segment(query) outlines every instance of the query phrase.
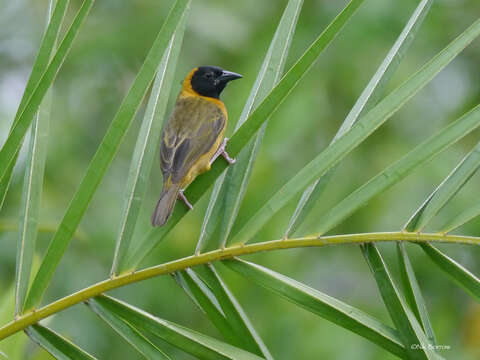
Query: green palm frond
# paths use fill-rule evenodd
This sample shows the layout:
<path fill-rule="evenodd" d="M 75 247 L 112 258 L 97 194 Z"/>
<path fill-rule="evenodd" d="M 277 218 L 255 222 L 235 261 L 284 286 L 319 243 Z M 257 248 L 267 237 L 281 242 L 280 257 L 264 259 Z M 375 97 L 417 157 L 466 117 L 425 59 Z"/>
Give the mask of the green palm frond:
<path fill-rule="evenodd" d="M 283 358 L 272 342 L 268 320 L 283 317 L 262 306 L 262 320 L 250 305 L 265 301 L 261 295 L 249 302 L 242 290 L 257 284 L 269 290 L 272 297 L 282 298 L 315 315 L 315 321 L 327 321 L 357 335 L 359 339 L 385 354 L 403 359 L 443 359 L 442 344 L 445 335 L 436 328 L 439 315 L 430 308 L 421 266 L 407 250 L 416 250 L 445 273 L 477 303 L 480 299 L 480 278 L 475 274 L 431 243 L 447 243 L 470 248 L 480 246 L 480 235 L 450 233 L 480 214 L 480 204 L 472 204 L 456 214 L 443 216 L 444 225 L 426 233 L 442 209 L 447 208 L 458 193 L 467 189 L 480 165 L 480 143 L 476 137 L 470 150 L 437 187 L 428 187 L 429 194 L 403 227 L 388 231 L 328 235 L 374 198 L 411 175 L 430 160 L 467 137 L 474 138 L 480 123 L 480 105 L 472 100 L 461 116 L 446 114 L 457 119 L 432 134 L 356 188 L 319 215 L 314 206 L 327 198 L 326 190 L 338 166 L 361 145 L 366 147 L 372 135 L 480 36 L 480 18 L 405 80 L 394 84 L 392 92 L 383 93 L 414 40 L 421 36 L 421 26 L 434 0 L 420 0 L 396 40 L 339 127 L 332 141 L 279 187 L 267 190 L 265 201 L 254 211 L 243 211 L 252 174 L 268 125 L 276 124 L 276 112 L 339 34 L 356 29 L 355 16 L 364 0 L 351 0 L 288 68 L 290 54 L 303 46 L 295 41 L 302 18 L 303 0 L 288 0 L 279 21 L 268 47 L 260 54 L 248 53 L 260 66 L 247 99 L 228 144 L 228 152 L 238 160 L 230 168 L 224 160 L 215 161 L 210 171 L 198 177 L 185 192 L 194 205 L 213 187 L 195 248 L 193 243 L 198 233 L 184 227 L 187 208 L 177 205 L 167 225 L 159 228 L 144 227 L 142 221 L 147 203 L 148 185 L 163 123 L 172 95 L 176 69 L 186 56 L 182 53 L 183 39 L 192 36 L 188 19 L 198 15 L 192 0 L 175 0 L 162 25 L 158 22 L 155 39 L 86 170 L 81 181 L 58 226 L 45 226 L 40 216 L 48 144 L 59 140 L 48 136 L 49 110 L 55 111 L 55 94 L 50 90 L 83 26 L 95 0 L 82 0 L 69 27 L 62 29 L 69 7 L 69 0 L 51 0 L 45 33 L 6 141 L 0 151 L 0 209 L 4 202 L 17 162 L 22 163 L 20 148 L 29 129 L 31 134 L 26 152 L 25 171 L 19 220 L 0 222 L 0 232 L 17 231 L 16 281 L 0 298 L 0 340 L 10 338 L 0 344 L 0 356 L 23 356 L 29 349 L 23 342 L 30 339 L 57 359 L 96 359 L 74 343 L 83 344 L 74 334 L 39 322 L 83 302 L 88 306 L 80 308 L 136 352 L 137 356 L 148 359 L 175 359 L 180 353 L 188 358 L 249 360 Z M 47 304 L 40 305 L 73 237 L 86 238 L 78 228 L 137 114 L 151 88 L 135 142 L 128 150 L 130 162 L 116 234 L 111 269 L 104 279 L 54 300 L 49 292 Z M 301 262 L 308 248 L 331 246 L 359 245 L 378 290 L 378 297 L 384 304 L 383 314 L 370 314 L 352 299 L 342 300 L 286 275 L 288 270 L 261 264 L 261 253 L 292 249 L 305 252 L 293 261 Z M 176 282 L 168 292 L 151 285 L 147 291 L 155 292 L 155 303 L 147 303 L 138 292 L 129 293 L 133 304 L 104 293 L 163 275 L 171 275 Z M 153 250 L 168 234 L 189 248 L 186 256 Z M 266 242 L 262 230 L 276 217 L 282 223 L 282 210 L 293 204 L 293 212 Z M 33 259 L 41 259 L 36 241 L 38 234 L 54 233 L 32 280 Z M 192 299 L 193 315 L 177 313 L 176 303 L 182 296 Z M 298 236 L 306 219 L 314 221 L 310 235 Z M 376 244 L 397 245 L 394 258 Z M 138 268 L 147 255 L 155 262 L 151 267 Z M 97 243 L 88 243 L 93 265 Z M 107 210 L 97 222 L 111 221 Z M 330 277 L 335 282 L 339 273 L 333 270 Z M 241 275 L 241 283 L 229 277 Z M 301 323 L 294 332 L 303 333 Z M 201 16 L 210 20 L 209 10 Z M 251 262 L 240 257 L 255 256 Z M 182 314 L 182 319 L 165 319 Z M 297 118 L 294 126 L 303 126 Z"/>

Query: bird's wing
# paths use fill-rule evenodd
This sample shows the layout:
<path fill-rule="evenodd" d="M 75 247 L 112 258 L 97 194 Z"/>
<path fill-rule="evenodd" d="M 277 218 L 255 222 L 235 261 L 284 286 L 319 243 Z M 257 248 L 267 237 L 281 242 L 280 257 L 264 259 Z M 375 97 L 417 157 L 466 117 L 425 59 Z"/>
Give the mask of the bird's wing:
<path fill-rule="evenodd" d="M 222 110 L 215 104 L 204 99 L 192 97 L 193 98 L 179 99 L 171 116 L 164 129 L 160 153 L 161 167 L 165 182 L 172 175 L 171 181 L 175 183 L 179 182 L 202 155 L 204 155 L 210 151 L 224 128 L 226 123 L 226 117 Z"/>

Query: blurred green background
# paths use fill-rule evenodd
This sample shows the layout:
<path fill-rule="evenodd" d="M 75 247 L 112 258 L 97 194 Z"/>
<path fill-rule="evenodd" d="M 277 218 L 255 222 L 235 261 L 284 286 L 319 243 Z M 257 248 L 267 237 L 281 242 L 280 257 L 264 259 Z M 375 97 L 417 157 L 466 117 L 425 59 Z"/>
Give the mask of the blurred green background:
<path fill-rule="evenodd" d="M 96 3 L 55 82 L 49 146 L 40 223 L 53 228 L 58 224 L 98 145 L 141 64 L 172 2 L 153 0 L 120 1 L 103 0 Z M 325 148 L 416 7 L 418 1 L 366 0 L 362 7 L 271 119 L 250 183 L 238 222 L 250 216 L 276 189 Z M 342 162 L 328 190 L 301 231 L 305 235 L 324 211 L 423 140 L 480 102 L 480 43 L 478 39 L 387 123 Z M 244 79 L 230 85 L 222 97 L 230 112 L 230 132 L 238 118 L 287 1 L 229 0 L 194 0 L 192 6 L 169 109 L 188 70 L 200 64 L 218 65 L 244 75 Z M 222 273 L 276 359 L 388 359 L 395 358 L 375 345 L 277 297 L 222 267 Z M 122 207 L 124 188 L 132 151 L 144 109 L 141 109 L 80 226 L 80 236 L 72 242 L 44 299 L 44 304 L 101 280 L 109 274 Z M 248 257 L 364 310 L 391 324 L 370 272 L 356 245 L 265 253 Z M 37 51 L 45 23 L 47 1 L 0 0 L 0 144 L 6 138 Z M 480 359 L 480 305 L 451 282 L 415 246 L 407 246 L 430 311 L 438 343 L 452 348 L 441 353 L 448 359 Z M 331 233 L 348 233 L 374 231 L 396 231 L 479 138 L 478 130 L 363 208 Z M 440 0 L 436 2 L 386 91 L 395 88 L 480 16 L 479 0 Z M 214 336 L 220 335 L 169 276 L 163 276 L 120 289 L 111 293 L 161 317 Z M 83 305 L 77 305 L 43 322 L 102 359 L 140 359 L 139 355 Z M 10 228 L 17 223 L 25 163 L 23 152 L 14 173 L 13 183 L 0 217 L 0 325 L 11 319 L 17 233 Z M 347 1 L 305 0 L 287 63 L 287 69 L 341 9 Z M 195 246 L 208 198 L 207 194 L 142 265 L 152 265 L 191 254 Z M 51 359 L 21 333 L 0 343 L 0 349 L 12 359 Z M 430 231 L 460 210 L 477 201 L 480 178 L 478 173 L 434 221 Z M 150 214 L 161 188 L 161 173 L 155 165 L 136 238 L 148 230 Z M 480 273 L 480 248 L 463 246 L 440 247 L 476 274 Z M 263 228 L 257 240 L 272 240 L 282 235 L 295 204 L 291 204 Z M 380 246 L 395 274 L 397 266 L 393 243 Z M 459 233 L 480 236 L 480 219 L 465 225 Z M 38 258 L 43 254 L 53 233 L 41 232 L 38 242 Z M 193 358 L 162 343 L 175 360 Z M 81 2 L 76 0 L 69 11 L 70 19 Z"/>

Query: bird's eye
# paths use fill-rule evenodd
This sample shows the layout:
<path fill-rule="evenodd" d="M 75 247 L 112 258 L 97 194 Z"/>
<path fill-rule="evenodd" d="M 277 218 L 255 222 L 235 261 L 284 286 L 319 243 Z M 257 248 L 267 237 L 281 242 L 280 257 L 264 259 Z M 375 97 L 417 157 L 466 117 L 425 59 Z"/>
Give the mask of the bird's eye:
<path fill-rule="evenodd" d="M 205 74 L 205 78 L 210 79 L 213 77 L 213 74 L 210 72 Z"/>

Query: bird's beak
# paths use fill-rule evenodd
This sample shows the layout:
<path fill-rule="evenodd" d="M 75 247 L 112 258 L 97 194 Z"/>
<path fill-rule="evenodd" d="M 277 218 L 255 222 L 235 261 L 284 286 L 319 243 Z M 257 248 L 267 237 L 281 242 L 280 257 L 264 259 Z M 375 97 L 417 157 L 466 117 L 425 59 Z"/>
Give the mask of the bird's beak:
<path fill-rule="evenodd" d="M 237 79 L 242 78 L 242 75 L 232 72 L 224 70 L 218 79 L 218 80 L 222 82 L 228 82 Z"/>

